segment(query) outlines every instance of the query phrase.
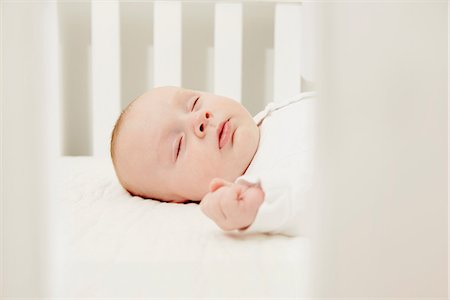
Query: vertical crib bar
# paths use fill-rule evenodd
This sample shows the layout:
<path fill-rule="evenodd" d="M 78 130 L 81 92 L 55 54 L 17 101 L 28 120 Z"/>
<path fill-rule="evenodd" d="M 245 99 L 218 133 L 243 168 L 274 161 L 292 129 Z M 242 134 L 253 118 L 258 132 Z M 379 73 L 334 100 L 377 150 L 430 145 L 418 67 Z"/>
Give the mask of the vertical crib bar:
<path fill-rule="evenodd" d="M 47 298 L 52 286 L 51 278 L 52 270 L 53 239 L 49 218 L 51 214 L 50 209 L 57 187 L 54 180 L 56 163 L 54 159 L 60 154 L 59 115 L 59 76 L 57 10 L 57 2 L 25 2 L 4 1 L 0 4 L 1 52 L 0 150 L 1 165 L 0 172 L 0 298 Z"/>
<path fill-rule="evenodd" d="M 115 121 L 121 109 L 120 98 L 120 51 L 119 4 L 117 0 L 109 1 L 91 1 L 92 45 L 92 85 L 93 129 L 93 152 L 94 156 L 101 156 L 108 155 L 110 135 Z"/>
<path fill-rule="evenodd" d="M 44 17 L 47 34 L 43 41 L 47 47 L 46 52 L 46 56 L 47 84 L 46 88 L 49 92 L 49 95 L 46 109 L 48 113 L 46 120 L 47 140 L 48 138 L 47 148 L 48 158 L 52 160 L 63 155 L 62 146 L 63 145 L 62 138 L 63 121 L 62 118 L 62 107 L 63 105 L 61 96 L 60 57 L 60 46 L 58 20 L 58 12 L 57 3 L 49 3 Z"/>
<path fill-rule="evenodd" d="M 181 33 L 181 3 L 178 1 L 167 2 L 161 1 L 156 1 L 154 4 L 154 73 L 154 86 L 170 85 L 181 86 Z"/>
<path fill-rule="evenodd" d="M 301 5 L 294 3 L 277 3 L 275 10 L 274 47 L 274 100 L 279 101 L 301 92 L 300 58 L 301 24 Z"/>
<path fill-rule="evenodd" d="M 242 3 L 217 3 L 215 6 L 215 30 L 214 45 L 215 49 L 214 58 L 214 93 L 230 97 L 240 102 L 241 98 L 242 59 Z"/>

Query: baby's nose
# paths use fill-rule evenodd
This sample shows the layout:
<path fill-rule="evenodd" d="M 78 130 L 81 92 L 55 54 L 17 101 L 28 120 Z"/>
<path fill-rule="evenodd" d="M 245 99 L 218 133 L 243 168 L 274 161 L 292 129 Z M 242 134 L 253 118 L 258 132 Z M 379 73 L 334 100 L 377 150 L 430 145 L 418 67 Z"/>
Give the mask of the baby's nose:
<path fill-rule="evenodd" d="M 194 131 L 196 135 L 200 138 L 202 138 L 205 136 L 206 132 L 206 128 L 208 124 L 208 122 L 211 116 L 211 113 L 207 111 L 199 111 L 198 114 L 197 118 L 194 124 Z"/>

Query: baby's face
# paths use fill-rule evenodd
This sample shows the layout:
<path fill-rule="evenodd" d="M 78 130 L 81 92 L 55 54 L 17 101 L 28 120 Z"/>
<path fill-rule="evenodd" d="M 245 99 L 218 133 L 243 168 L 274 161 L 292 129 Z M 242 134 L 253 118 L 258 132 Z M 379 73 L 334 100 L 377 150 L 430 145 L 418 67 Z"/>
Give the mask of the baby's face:
<path fill-rule="evenodd" d="M 126 188 L 133 193 L 145 197 L 168 201 L 181 202 L 188 200 L 200 200 L 208 191 L 209 183 L 215 176 L 232 181 L 244 173 L 256 152 L 259 141 L 259 129 L 248 111 L 239 103 L 229 98 L 208 93 L 173 87 L 163 87 L 154 89 L 139 97 L 130 108 L 117 137 L 116 158 L 116 168 L 119 177 Z"/>

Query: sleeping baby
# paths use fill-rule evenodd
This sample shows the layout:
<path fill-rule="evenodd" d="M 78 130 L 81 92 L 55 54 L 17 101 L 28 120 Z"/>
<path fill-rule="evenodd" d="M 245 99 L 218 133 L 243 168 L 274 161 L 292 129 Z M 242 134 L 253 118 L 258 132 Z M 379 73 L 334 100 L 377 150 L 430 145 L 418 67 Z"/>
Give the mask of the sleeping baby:
<path fill-rule="evenodd" d="M 203 92 L 174 87 L 160 87 L 153 89 L 137 98 L 126 107 L 115 124 L 111 141 L 111 157 L 119 182 L 132 195 L 163 201 L 180 203 L 194 201 L 199 202 L 201 211 L 225 231 L 277 233 L 292 235 L 302 234 L 305 205 L 311 182 L 311 165 L 310 120 L 308 110 L 312 103 L 313 93 L 302 93 L 282 103 L 271 103 L 261 112 L 254 117 L 238 102 L 226 97 Z"/>

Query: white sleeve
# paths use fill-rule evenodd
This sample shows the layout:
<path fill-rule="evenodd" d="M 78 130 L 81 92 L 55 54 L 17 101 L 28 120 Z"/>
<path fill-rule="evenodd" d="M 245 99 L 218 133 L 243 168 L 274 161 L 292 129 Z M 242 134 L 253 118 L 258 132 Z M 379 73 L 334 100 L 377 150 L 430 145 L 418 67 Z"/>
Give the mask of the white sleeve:
<path fill-rule="evenodd" d="M 259 184 L 265 194 L 265 198 L 258 210 L 255 220 L 247 229 L 238 231 L 243 234 L 256 232 L 265 233 L 276 233 L 294 236 L 307 234 L 309 210 L 313 172 L 313 142 L 314 110 L 315 102 L 311 96 L 314 94 L 303 94 L 298 97 L 294 97 L 285 103 L 292 104 L 285 109 L 272 113 L 271 117 L 265 120 L 265 141 L 261 141 L 258 151 L 258 159 L 252 169 L 236 180 L 237 184 L 242 181 L 253 184 Z M 290 130 L 289 134 L 284 135 L 284 130 Z M 273 109 L 285 107 L 281 106 Z"/>
<path fill-rule="evenodd" d="M 284 234 L 290 236 L 304 235 L 304 231 L 306 224 L 306 203 L 309 197 L 310 187 L 308 181 L 299 182 L 299 178 L 289 171 L 290 168 L 281 168 L 270 174 L 264 174 L 260 176 L 249 176 L 243 175 L 236 180 L 237 183 L 245 182 L 250 185 L 255 184 L 259 184 L 265 193 L 265 198 L 258 210 L 257 215 L 253 223 L 246 230 L 239 230 L 241 234 L 250 233 L 271 233 Z M 280 169 L 285 171 L 280 174 Z"/>

